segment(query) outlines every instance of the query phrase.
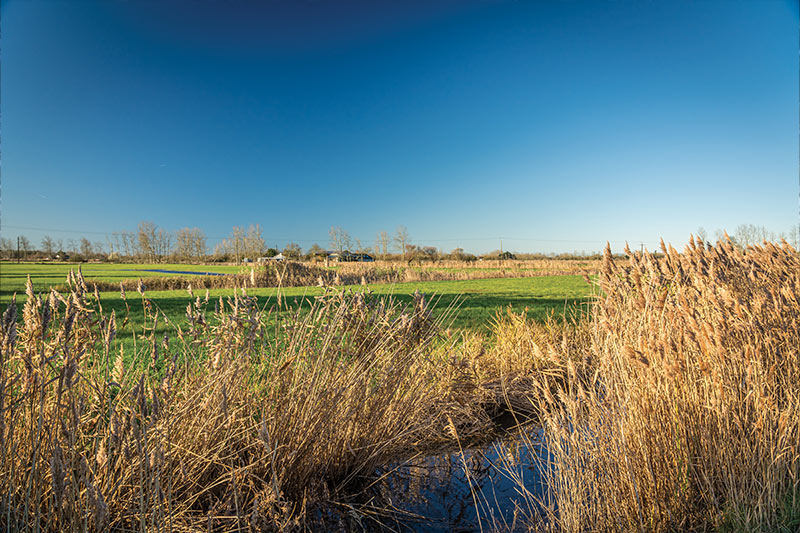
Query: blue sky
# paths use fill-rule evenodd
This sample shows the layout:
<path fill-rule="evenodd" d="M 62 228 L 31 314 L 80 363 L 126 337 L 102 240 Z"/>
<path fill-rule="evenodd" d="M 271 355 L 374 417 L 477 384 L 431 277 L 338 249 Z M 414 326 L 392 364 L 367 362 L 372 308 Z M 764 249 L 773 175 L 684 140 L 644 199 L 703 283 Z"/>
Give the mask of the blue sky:
<path fill-rule="evenodd" d="M 0 123 L 2 166 L 2 236 L 24 234 L 37 244 L 42 237 L 103 239 L 103 233 L 134 229 L 144 219 L 169 230 L 197 226 L 207 233 L 211 247 L 235 225 L 261 224 L 268 244 L 326 245 L 332 224 L 371 245 L 377 232 L 405 225 L 414 243 L 479 252 L 496 249 L 502 236 L 505 249 L 546 252 L 600 249 L 607 239 L 619 250 L 624 240 L 655 246 L 659 237 L 681 246 L 700 225 L 709 231 L 750 223 L 785 232 L 798 221 L 798 9 L 795 1 L 504 2 L 272 1 L 115 2 L 6 0 L 0 7 Z"/>

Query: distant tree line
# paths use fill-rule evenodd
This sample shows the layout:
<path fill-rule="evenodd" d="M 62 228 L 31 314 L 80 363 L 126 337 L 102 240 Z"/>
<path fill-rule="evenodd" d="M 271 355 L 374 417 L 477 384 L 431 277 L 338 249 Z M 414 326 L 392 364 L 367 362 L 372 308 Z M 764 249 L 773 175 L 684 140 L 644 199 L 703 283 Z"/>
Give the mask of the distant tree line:
<path fill-rule="evenodd" d="M 268 247 L 260 225 L 234 226 L 229 235 L 214 247 L 213 253 L 209 253 L 206 235 L 200 228 L 184 227 L 172 233 L 149 221 L 141 221 L 135 231 L 112 232 L 102 241 L 91 241 L 85 237 L 78 239 L 55 239 L 46 234 L 37 247 L 25 236 L 0 239 L 0 258 L 7 260 L 19 259 L 24 260 L 114 261 L 163 262 L 233 262 L 254 261 L 261 257 L 273 257 L 281 253 L 286 259 L 303 260 L 321 259 L 333 252 L 344 253 L 368 254 L 376 259 L 415 262 L 450 260 L 470 262 L 480 259 L 515 258 L 519 259 L 562 258 L 578 257 L 591 258 L 594 253 L 576 252 L 569 254 L 552 254 L 510 253 L 497 250 L 478 256 L 457 248 L 447 252 L 436 247 L 415 244 L 405 226 L 398 226 L 393 233 L 379 231 L 372 245 L 351 237 L 341 226 L 330 227 L 328 248 L 324 249 L 317 242 L 304 251 L 297 243 L 290 242 L 281 250 L 276 246 Z M 762 226 L 742 223 L 731 232 L 715 230 L 714 241 L 723 240 L 726 234 L 734 244 L 742 249 L 765 241 L 778 242 L 783 239 L 800 250 L 800 223 L 784 233 L 775 233 Z M 706 230 L 700 226 L 696 232 L 696 238 L 713 245 Z"/>

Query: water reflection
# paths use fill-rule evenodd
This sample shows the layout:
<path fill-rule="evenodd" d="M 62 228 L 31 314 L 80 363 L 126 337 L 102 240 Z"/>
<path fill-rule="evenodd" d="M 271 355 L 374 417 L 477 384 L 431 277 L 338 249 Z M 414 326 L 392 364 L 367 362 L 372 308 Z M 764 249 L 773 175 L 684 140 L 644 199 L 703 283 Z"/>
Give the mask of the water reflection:
<path fill-rule="evenodd" d="M 507 436 L 492 443 L 461 450 L 457 448 L 422 457 L 416 457 L 387 467 L 375 473 L 375 477 L 360 493 L 347 514 L 348 530 L 440 532 L 451 531 L 458 532 L 504 530 L 508 531 L 523 530 L 531 513 L 536 511 L 536 497 L 541 498 L 545 491 L 537 465 L 544 452 L 538 432 Z"/>

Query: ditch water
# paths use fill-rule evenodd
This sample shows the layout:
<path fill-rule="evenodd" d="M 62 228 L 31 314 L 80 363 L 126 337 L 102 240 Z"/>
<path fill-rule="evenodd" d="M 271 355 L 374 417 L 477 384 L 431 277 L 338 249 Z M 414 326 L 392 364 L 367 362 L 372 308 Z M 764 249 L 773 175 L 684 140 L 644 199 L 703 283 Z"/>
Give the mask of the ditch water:
<path fill-rule="evenodd" d="M 104 269 L 84 269 L 84 271 L 98 271 L 102 270 L 106 271 L 125 272 L 150 272 L 172 274 L 197 275 L 216 276 L 224 276 L 224 273 L 212 272 L 188 271 L 175 270 L 157 269 Z"/>
<path fill-rule="evenodd" d="M 418 457 L 394 464 L 375 472 L 374 481 L 358 495 L 358 500 L 339 524 L 343 529 L 353 531 L 404 531 L 421 533 L 526 530 L 527 520 L 532 513 L 540 514 L 536 498 L 544 498 L 546 488 L 538 465 L 547 456 L 538 431 L 532 431 L 523 436 L 510 434 L 492 443 L 462 450 L 456 449 L 423 457 Z"/>
<path fill-rule="evenodd" d="M 224 276 L 224 273 L 207 272 L 189 271 L 172 270 L 158 269 L 132 269 L 132 271 L 152 272 L 172 274 L 202 275 L 219 276 Z"/>

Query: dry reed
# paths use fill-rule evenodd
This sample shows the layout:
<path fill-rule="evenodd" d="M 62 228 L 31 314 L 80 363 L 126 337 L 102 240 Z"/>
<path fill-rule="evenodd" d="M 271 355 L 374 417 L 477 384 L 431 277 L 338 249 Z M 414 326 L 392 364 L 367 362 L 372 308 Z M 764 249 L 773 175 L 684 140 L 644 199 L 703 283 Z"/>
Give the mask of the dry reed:
<path fill-rule="evenodd" d="M 104 313 L 97 291 L 90 293 L 81 274 L 69 273 L 69 293 L 34 294 L 30 283 L 20 322 L 13 302 L 2 317 L 0 380 L 0 523 L 6 531 L 91 531 L 118 530 L 219 531 L 304 529 L 325 518 L 324 506 L 334 506 L 348 487 L 380 465 L 416 450 L 451 440 L 450 427 L 455 427 L 462 438 L 485 431 L 492 423 L 476 398 L 469 371 L 454 351 L 454 342 L 439 337 L 425 298 L 417 294 L 410 308 L 365 294 L 329 290 L 312 304 L 310 311 L 271 315 L 243 290 L 218 301 L 198 297 L 187 308 L 187 326 L 175 326 L 172 336 L 156 337 L 156 325 L 167 319 L 148 298 L 143 285 L 137 287 L 145 312 L 144 331 L 137 333 L 135 354 L 125 354 L 116 339 L 118 317 Z"/>
<path fill-rule="evenodd" d="M 542 419 L 550 461 L 542 465 L 551 491 L 543 506 L 550 511 L 535 527 L 563 531 L 796 531 L 800 524 L 800 255 L 788 245 L 766 244 L 741 251 L 724 241 L 711 248 L 692 240 L 683 254 L 662 245 L 664 257 L 630 252 L 628 266 L 615 265 L 608 250 L 599 280 L 602 297 L 596 307 L 584 351 L 590 373 L 572 372 L 551 392 L 553 381 L 538 379 L 539 394 L 534 398 L 545 414 Z"/>

